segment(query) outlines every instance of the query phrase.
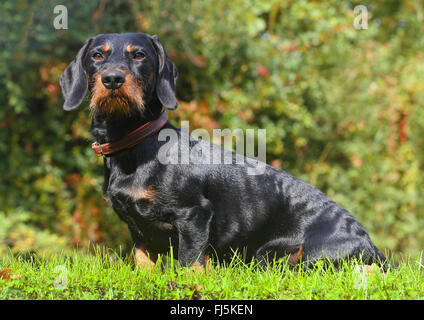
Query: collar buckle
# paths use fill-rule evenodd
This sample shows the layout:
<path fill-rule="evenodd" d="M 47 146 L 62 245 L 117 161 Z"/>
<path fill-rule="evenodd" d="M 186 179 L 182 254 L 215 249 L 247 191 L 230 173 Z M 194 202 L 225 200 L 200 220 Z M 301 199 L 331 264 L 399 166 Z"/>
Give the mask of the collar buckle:
<path fill-rule="evenodd" d="M 100 156 L 105 157 L 105 155 L 102 148 L 102 145 L 96 141 L 97 142 L 92 143 L 92 149 L 98 148 L 98 149 L 100 153 L 99 157 Z"/>

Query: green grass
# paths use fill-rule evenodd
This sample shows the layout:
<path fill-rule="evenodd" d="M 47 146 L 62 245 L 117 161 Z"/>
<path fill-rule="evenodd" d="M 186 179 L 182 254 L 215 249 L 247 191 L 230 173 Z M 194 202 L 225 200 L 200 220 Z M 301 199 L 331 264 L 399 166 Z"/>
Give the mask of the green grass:
<path fill-rule="evenodd" d="M 177 265 L 173 259 L 161 259 L 156 268 L 151 272 L 135 267 L 130 257 L 122 258 L 118 255 L 107 250 L 97 248 L 94 253 L 78 251 L 68 254 L 58 254 L 47 257 L 30 256 L 30 257 L 7 255 L 0 258 L 0 270 L 11 269 L 10 279 L 0 279 L 0 299 L 255 299 L 417 299 L 424 299 L 424 262 L 421 256 L 413 258 L 404 258 L 397 269 L 383 274 L 378 272 L 368 275 L 361 271 L 361 266 L 354 262 L 346 263 L 336 270 L 331 266 L 325 269 L 322 265 L 318 265 L 312 270 L 306 271 L 300 268 L 290 268 L 285 260 L 264 270 L 251 263 L 247 264 L 235 258 L 229 265 L 216 264 L 206 272 L 196 272 Z"/>

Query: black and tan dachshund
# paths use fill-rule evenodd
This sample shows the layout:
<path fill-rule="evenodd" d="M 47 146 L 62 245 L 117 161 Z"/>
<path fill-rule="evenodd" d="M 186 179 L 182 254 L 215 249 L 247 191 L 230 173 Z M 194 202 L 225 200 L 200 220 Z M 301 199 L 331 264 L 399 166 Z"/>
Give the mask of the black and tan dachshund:
<path fill-rule="evenodd" d="M 305 262 L 305 267 L 323 259 L 338 264 L 342 259 L 361 258 L 363 263 L 385 265 L 386 257 L 378 250 L 361 224 L 348 212 L 311 185 L 285 172 L 264 164 L 266 170 L 261 174 L 248 174 L 254 163 L 246 158 L 242 164 L 236 161 L 240 156 L 232 152 L 232 163 L 212 164 L 197 161 L 201 153 L 191 152 L 194 148 L 212 144 L 191 137 L 185 150 L 182 146 L 182 131 L 168 122 L 164 110 L 174 110 L 177 106 L 175 91 L 177 70 L 157 37 L 141 33 L 101 34 L 88 39 L 75 58 L 61 75 L 60 82 L 65 100 L 63 109 L 72 110 L 81 104 L 88 90 L 91 94 L 90 107 L 92 119 L 91 131 L 96 143 L 92 146 L 97 155 L 104 155 L 104 196 L 128 227 L 135 244 L 135 256 L 138 263 L 147 266 L 154 264 L 158 254 L 169 252 L 171 245 L 175 250 L 174 256 L 184 265 L 205 266 L 210 253 L 221 259 L 227 259 L 236 251 L 244 253 L 246 259 L 257 259 L 267 264 L 271 259 L 288 256 L 291 263 Z M 189 153 L 190 163 L 163 161 L 160 157 L 179 159 Z M 160 133 L 173 132 L 177 138 L 170 147 L 170 139 L 160 139 Z M 210 147 L 211 153 L 222 152 L 218 157 L 231 151 Z M 162 152 L 165 145 L 167 152 Z"/>

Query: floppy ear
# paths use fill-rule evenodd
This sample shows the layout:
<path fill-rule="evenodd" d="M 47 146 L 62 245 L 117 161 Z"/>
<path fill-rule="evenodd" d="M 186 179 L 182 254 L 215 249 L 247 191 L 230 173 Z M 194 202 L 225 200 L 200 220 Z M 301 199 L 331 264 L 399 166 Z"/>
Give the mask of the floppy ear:
<path fill-rule="evenodd" d="M 158 74 L 156 85 L 156 93 L 158 98 L 164 107 L 170 110 L 174 110 L 177 108 L 178 104 L 175 94 L 175 90 L 176 82 L 178 76 L 178 72 L 175 65 L 172 61 L 168 56 L 161 43 L 156 35 L 151 37 L 153 44 L 156 49 L 158 56 L 159 63 Z"/>
<path fill-rule="evenodd" d="M 79 51 L 75 59 L 69 64 L 60 77 L 60 83 L 65 101 L 63 106 L 64 110 L 68 111 L 74 109 L 79 106 L 82 102 L 84 98 L 87 91 L 88 86 L 88 82 L 87 78 L 86 73 L 83 67 L 82 60 L 85 55 L 87 50 L 93 39 L 92 37 L 86 41 L 84 45 Z"/>

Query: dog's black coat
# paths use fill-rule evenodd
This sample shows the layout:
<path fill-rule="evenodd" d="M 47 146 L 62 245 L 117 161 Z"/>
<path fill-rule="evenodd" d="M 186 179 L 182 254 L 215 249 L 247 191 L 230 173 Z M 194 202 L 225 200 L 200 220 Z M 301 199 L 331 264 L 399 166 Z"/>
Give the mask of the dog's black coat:
<path fill-rule="evenodd" d="M 279 257 L 293 253 L 303 248 L 303 261 L 310 263 L 319 259 L 328 258 L 336 263 L 342 259 L 360 256 L 365 263 L 382 263 L 387 259 L 375 246 L 365 230 L 357 219 L 318 190 L 305 182 L 283 171 L 267 166 L 263 175 L 247 175 L 248 164 L 162 164 L 157 158 L 160 147 L 168 142 L 158 140 L 157 133 L 136 146 L 104 158 L 104 195 L 109 198 L 114 209 L 128 225 L 135 245 L 143 244 L 150 252 L 161 253 L 168 252 L 171 243 L 175 250 L 177 259 L 184 265 L 189 265 L 197 260 L 203 264 L 206 250 L 210 250 L 220 258 L 228 257 L 236 248 L 244 252 L 247 258 L 265 258 L 268 254 Z M 70 110 L 77 107 L 82 101 L 91 84 L 86 80 L 101 70 L 116 68 L 128 70 L 143 84 L 145 112 L 135 111 L 129 115 L 104 116 L 100 111 L 93 116 L 92 133 L 98 143 L 104 143 L 119 140 L 142 124 L 158 117 L 163 106 L 168 109 L 176 109 L 177 103 L 174 93 L 177 70 L 156 37 L 140 33 L 99 35 L 88 40 L 60 78 L 65 99 L 64 108 Z M 141 62 L 133 62 L 124 49 L 126 44 L 131 44 L 144 51 L 145 59 Z M 91 58 L 95 49 L 107 42 L 111 50 L 102 62 L 95 61 Z M 162 130 L 169 129 L 181 137 L 181 131 L 168 122 Z M 204 143 L 191 138 L 190 148 L 199 143 Z M 147 79 L 152 72 L 154 77 L 148 86 Z M 179 152 L 175 145 L 170 151 Z"/>

